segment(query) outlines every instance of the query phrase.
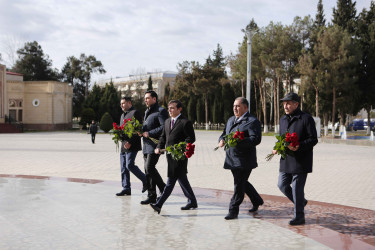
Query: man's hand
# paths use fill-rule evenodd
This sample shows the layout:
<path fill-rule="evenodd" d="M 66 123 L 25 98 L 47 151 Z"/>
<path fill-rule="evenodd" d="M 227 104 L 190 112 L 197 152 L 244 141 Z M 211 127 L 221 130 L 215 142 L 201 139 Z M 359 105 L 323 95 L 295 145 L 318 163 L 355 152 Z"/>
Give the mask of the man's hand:
<path fill-rule="evenodd" d="M 218 145 L 219 147 L 223 147 L 225 142 L 224 140 L 220 140 L 219 144 Z"/>
<path fill-rule="evenodd" d="M 292 151 L 297 151 L 299 147 L 299 145 L 298 145 L 295 147 L 293 147 L 289 145 L 288 148 Z"/>
<path fill-rule="evenodd" d="M 273 155 L 277 154 L 277 150 L 272 150 L 272 154 L 275 154 Z"/>
<path fill-rule="evenodd" d="M 146 138 L 150 137 L 149 136 L 149 133 L 147 132 L 143 132 L 142 136 Z"/>
<path fill-rule="evenodd" d="M 131 145 L 130 143 L 126 142 L 124 145 L 125 150 L 126 149 L 130 149 Z"/>
<path fill-rule="evenodd" d="M 154 154 L 161 154 L 160 148 L 155 148 L 154 152 L 156 153 Z"/>

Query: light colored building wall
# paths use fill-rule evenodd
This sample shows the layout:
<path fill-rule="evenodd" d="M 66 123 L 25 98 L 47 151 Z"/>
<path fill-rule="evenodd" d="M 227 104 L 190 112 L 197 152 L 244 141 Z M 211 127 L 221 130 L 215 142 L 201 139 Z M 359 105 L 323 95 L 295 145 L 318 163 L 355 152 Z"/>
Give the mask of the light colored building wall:
<path fill-rule="evenodd" d="M 163 72 L 148 72 L 144 74 L 136 75 L 130 75 L 127 77 L 122 77 L 111 79 L 107 79 L 102 81 L 97 84 L 103 88 L 107 82 L 108 83 L 112 80 L 113 83 L 117 90 L 122 92 L 123 95 L 128 95 L 129 92 L 132 97 L 135 97 L 139 95 L 143 96 L 144 92 L 147 90 L 149 77 L 151 77 L 153 84 L 153 89 L 158 95 L 160 99 L 164 97 L 165 87 L 168 84 L 172 85 L 174 84 L 177 73 L 169 71 Z"/>
<path fill-rule="evenodd" d="M 64 83 L 51 81 L 27 81 L 23 82 L 8 82 L 8 94 L 9 100 L 23 100 L 22 107 L 23 118 L 22 121 L 26 129 L 31 129 L 50 130 L 71 128 L 72 120 L 72 106 L 73 88 L 68 83 Z"/>

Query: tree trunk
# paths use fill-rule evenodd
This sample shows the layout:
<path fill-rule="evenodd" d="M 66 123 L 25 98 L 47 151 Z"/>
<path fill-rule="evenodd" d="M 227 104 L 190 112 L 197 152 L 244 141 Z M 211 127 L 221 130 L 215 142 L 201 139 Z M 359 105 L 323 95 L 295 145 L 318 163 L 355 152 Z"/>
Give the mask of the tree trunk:
<path fill-rule="evenodd" d="M 258 104 L 257 97 L 256 88 L 257 90 L 256 85 L 256 81 L 254 78 L 254 90 L 255 102 L 255 106 L 256 118 L 257 116 L 259 120 Z M 249 111 L 250 113 L 250 110 Z"/>
<path fill-rule="evenodd" d="M 324 113 L 323 116 L 324 132 L 324 136 L 327 136 L 328 134 L 328 113 Z"/>
<path fill-rule="evenodd" d="M 336 110 L 335 104 L 336 98 L 335 91 L 335 87 L 333 87 L 333 94 L 332 109 L 332 135 L 334 138 L 335 132 L 334 126 L 335 122 L 335 108 Z"/>
<path fill-rule="evenodd" d="M 301 94 L 300 101 L 300 109 L 303 110 L 303 103 L 304 99 L 303 101 L 304 97 L 304 94 Z"/>
<path fill-rule="evenodd" d="M 246 97 L 244 95 L 245 92 L 244 87 L 244 83 L 242 79 L 240 80 L 241 82 L 241 89 L 242 97 Z M 250 101 L 249 99 L 248 101 Z"/>
<path fill-rule="evenodd" d="M 207 131 L 209 129 L 208 124 L 208 94 L 205 94 L 204 98 L 205 100 L 205 117 L 206 127 Z"/>
<path fill-rule="evenodd" d="M 312 84 L 315 90 L 315 107 L 316 105 L 315 112 L 315 116 L 318 117 L 319 117 L 319 100 L 318 95 L 319 95 L 317 86 L 314 83 Z"/>
<path fill-rule="evenodd" d="M 274 86 L 273 96 L 274 102 L 274 119 L 273 117 L 274 121 L 274 131 L 275 133 L 279 132 L 277 130 L 277 106 L 278 102 L 277 101 L 277 96 L 276 94 L 277 90 L 277 86 L 278 82 L 276 79 Z"/>
<path fill-rule="evenodd" d="M 369 104 L 366 108 L 367 114 L 367 133 L 365 134 L 370 135 L 371 127 L 371 107 Z"/>
<path fill-rule="evenodd" d="M 262 105 L 263 113 L 264 129 L 264 133 L 267 133 L 268 131 L 267 115 L 266 112 L 266 92 L 264 84 L 265 84 L 264 81 L 263 82 L 261 78 L 259 85 L 261 88 L 260 92 L 262 93 L 261 96 Z"/>

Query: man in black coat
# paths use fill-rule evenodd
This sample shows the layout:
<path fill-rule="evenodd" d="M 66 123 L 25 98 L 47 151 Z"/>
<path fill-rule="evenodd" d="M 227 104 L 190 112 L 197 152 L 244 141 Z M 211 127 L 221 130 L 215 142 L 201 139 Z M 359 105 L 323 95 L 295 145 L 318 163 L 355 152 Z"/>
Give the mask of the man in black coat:
<path fill-rule="evenodd" d="M 134 133 L 131 138 L 127 138 L 123 141 L 122 141 L 120 157 L 121 169 L 122 191 L 115 194 L 118 196 L 131 195 L 130 171 L 138 178 L 138 179 L 142 181 L 143 185 L 142 193 L 147 190 L 147 183 L 145 174 L 135 165 L 135 161 L 138 151 L 142 150 L 140 136 Z M 140 122 L 142 121 L 141 114 L 132 106 L 132 102 L 130 97 L 123 97 L 121 100 L 121 107 L 123 111 L 120 120 L 120 127 L 126 122 L 124 121 L 133 117 Z"/>
<path fill-rule="evenodd" d="M 94 120 L 93 119 L 92 123 L 89 128 L 89 131 L 91 135 L 92 142 L 94 145 L 95 141 L 95 138 L 98 128 Z"/>
<path fill-rule="evenodd" d="M 280 163 L 278 186 L 281 192 L 294 203 L 294 218 L 288 223 L 291 225 L 300 225 L 305 224 L 304 206 L 305 208 L 307 201 L 304 196 L 304 187 L 306 182 L 307 174 L 312 172 L 313 158 L 313 148 L 317 143 L 317 133 L 314 120 L 311 115 L 303 112 L 299 109 L 300 98 L 297 94 L 290 92 L 282 99 L 285 115 L 280 120 L 280 135 L 288 132 L 291 134 L 295 132 L 299 139 L 299 146 L 288 146 L 288 150 L 290 150 L 285 159 L 281 158 Z M 272 153 L 276 154 L 277 153 L 274 149 Z"/>
<path fill-rule="evenodd" d="M 245 192 L 248 195 L 253 205 L 249 212 L 253 212 L 257 211 L 260 205 L 263 205 L 263 200 L 251 183 L 248 180 L 252 170 L 258 166 L 257 162 L 256 147 L 261 141 L 262 134 L 260 121 L 248 112 L 248 100 L 242 97 L 239 97 L 235 99 L 233 106 L 234 116 L 229 118 L 222 134 L 219 139 L 219 147 L 223 147 L 225 142 L 224 137 L 232 132 L 239 131 L 244 133 L 244 139 L 238 143 L 235 147 L 229 147 L 226 151 L 226 156 L 224 166 L 225 169 L 230 169 L 233 175 L 234 181 L 234 193 L 231 199 L 229 207 L 229 212 L 225 218 L 226 220 L 235 219 L 238 217 L 239 207 L 243 200 Z"/>
<path fill-rule="evenodd" d="M 156 185 L 160 191 L 160 193 L 164 190 L 165 184 L 156 168 L 156 165 L 160 156 L 154 152 L 156 145 L 150 138 L 158 139 L 160 136 L 164 127 L 165 120 L 168 118 L 168 112 L 162 107 L 158 106 L 158 97 L 155 91 L 150 90 L 145 93 L 144 101 L 147 107 L 144 118 L 143 128 L 143 143 L 144 165 L 148 188 L 148 198 L 140 203 L 144 205 L 146 204 L 155 203 L 157 198 Z"/>
<path fill-rule="evenodd" d="M 158 144 L 155 150 L 156 155 L 161 153 L 160 149 L 177 144 L 181 142 L 194 143 L 195 139 L 195 135 L 192 123 L 186 118 L 181 115 L 182 105 L 179 100 L 171 100 L 168 105 L 168 110 L 170 117 L 165 122 L 164 128 Z M 160 212 L 163 205 L 172 192 L 177 180 L 184 194 L 188 199 L 188 204 L 180 209 L 183 210 L 187 210 L 198 207 L 196 198 L 187 177 L 187 171 L 188 159 L 180 160 L 174 160 L 169 153 L 167 154 L 168 170 L 168 178 L 166 186 L 162 194 L 156 203 L 157 204 L 150 204 L 155 211 Z"/>

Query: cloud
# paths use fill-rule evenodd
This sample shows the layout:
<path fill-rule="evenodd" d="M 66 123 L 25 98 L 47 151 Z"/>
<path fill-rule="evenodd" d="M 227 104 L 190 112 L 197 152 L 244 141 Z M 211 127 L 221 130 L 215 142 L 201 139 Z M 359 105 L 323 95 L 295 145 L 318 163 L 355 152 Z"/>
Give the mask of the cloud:
<path fill-rule="evenodd" d="M 193 60 L 203 62 L 216 47 L 218 43 L 222 46 L 225 55 L 237 51 L 238 43 L 242 41 L 244 35 L 241 31 L 253 17 L 260 27 L 268 25 L 270 21 L 279 22 L 285 25 L 291 24 L 295 16 L 304 16 L 309 14 L 314 18 L 318 0 L 311 1 L 289 0 L 280 1 L 276 0 L 178 0 L 161 0 L 157 1 L 143 0 L 132 1 L 114 0 L 92 0 L 88 1 L 74 0 L 51 0 L 47 1 L 37 0 L 0 0 L 0 19 L 1 39 L 8 35 L 19 37 L 25 41 L 38 41 L 47 55 L 52 59 L 55 67 L 61 69 L 69 55 L 79 56 L 81 52 L 90 55 L 95 55 L 97 59 L 101 60 L 108 73 L 104 76 L 94 76 L 93 79 L 104 77 L 124 76 L 139 68 L 144 68 L 149 71 L 156 68 L 164 70 L 176 70 L 176 65 L 185 60 Z M 336 5 L 336 0 L 323 0 L 327 21 L 331 18 L 332 7 Z M 357 10 L 370 6 L 370 0 L 358 0 L 357 5 Z"/>

